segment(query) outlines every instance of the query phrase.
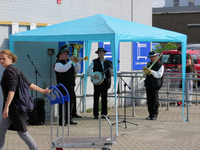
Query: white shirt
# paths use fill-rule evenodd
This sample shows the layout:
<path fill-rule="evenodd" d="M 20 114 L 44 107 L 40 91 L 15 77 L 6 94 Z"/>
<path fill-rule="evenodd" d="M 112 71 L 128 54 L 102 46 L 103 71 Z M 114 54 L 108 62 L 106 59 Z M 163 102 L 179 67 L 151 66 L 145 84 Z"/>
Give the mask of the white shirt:
<path fill-rule="evenodd" d="M 56 63 L 55 66 L 54 70 L 58 72 L 65 72 L 69 70 L 70 69 L 73 62 L 71 60 L 64 65 L 61 63 Z M 73 63 L 75 71 L 78 72 L 81 70 L 81 66 L 80 63 L 75 63 L 74 65 Z"/>
<path fill-rule="evenodd" d="M 156 78 L 161 78 L 163 76 L 164 72 L 164 66 L 162 65 L 158 71 L 151 70 L 151 74 Z"/>
<path fill-rule="evenodd" d="M 94 65 L 93 60 L 88 68 L 87 72 L 88 76 L 94 77 L 95 76 L 95 72 L 94 74 L 93 71 Z M 100 60 L 103 70 L 104 70 L 104 65 L 103 64 L 106 59 L 102 60 L 104 61 Z M 110 68 L 109 70 L 111 74 L 113 73 L 112 69 Z M 105 74 L 104 73 L 104 78 L 106 78 Z"/>

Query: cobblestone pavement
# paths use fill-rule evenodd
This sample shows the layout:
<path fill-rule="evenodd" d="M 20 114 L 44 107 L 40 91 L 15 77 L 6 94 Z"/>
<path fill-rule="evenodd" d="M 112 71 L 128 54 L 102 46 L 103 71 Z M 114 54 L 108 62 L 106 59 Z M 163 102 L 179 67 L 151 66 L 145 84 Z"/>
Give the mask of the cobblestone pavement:
<path fill-rule="evenodd" d="M 135 106 L 135 117 L 131 117 L 132 113 L 132 108 L 126 108 L 127 128 L 125 128 L 125 122 L 118 124 L 118 139 L 116 143 L 112 145 L 111 150 L 200 150 L 200 106 L 193 104 L 192 107 L 189 107 L 190 118 L 188 122 L 181 121 L 182 111 L 182 107 L 178 106 L 170 106 L 169 110 L 166 111 L 166 107 L 159 107 L 159 115 L 157 120 L 153 121 L 145 119 L 148 115 L 146 106 Z M 79 124 L 75 126 L 71 125 L 70 128 L 70 137 L 98 137 L 99 130 L 98 125 L 98 120 L 93 119 L 92 113 L 86 113 L 81 115 L 84 117 L 81 119 L 73 119 Z M 50 133 L 51 129 L 50 122 L 50 118 L 47 118 L 44 125 L 32 126 L 34 125 L 28 125 L 28 130 L 36 142 L 40 150 L 49 150 L 51 146 L 51 140 Z M 24 142 L 20 139 L 16 132 L 8 131 L 6 135 L 5 150 L 27 150 L 28 148 Z M 102 121 L 102 136 L 110 136 L 110 128 L 104 118 Z M 110 109 L 109 114 L 111 123 L 115 123 L 115 109 Z M 119 122 L 124 121 L 124 109 L 120 107 L 119 112 Z M 87 149 L 100 150 L 100 148 L 65 148 L 63 149 L 76 150 L 85 150 Z M 113 125 L 113 135 L 116 136 L 116 125 Z M 53 127 L 54 137 L 56 134 L 56 126 Z M 185 106 L 185 118 L 187 117 L 186 114 L 187 109 Z M 65 132 L 67 138 L 67 126 Z M 138 126 L 134 125 L 138 123 Z"/>

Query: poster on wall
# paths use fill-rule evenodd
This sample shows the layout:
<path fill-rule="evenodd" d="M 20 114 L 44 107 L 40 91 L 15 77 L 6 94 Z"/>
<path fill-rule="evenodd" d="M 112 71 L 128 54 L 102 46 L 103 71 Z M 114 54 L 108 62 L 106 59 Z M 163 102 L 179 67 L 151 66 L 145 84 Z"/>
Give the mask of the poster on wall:
<path fill-rule="evenodd" d="M 79 59 L 83 61 L 80 62 L 81 66 L 81 70 L 77 73 L 83 73 L 83 65 L 84 67 L 83 63 L 84 65 L 84 61 L 85 60 Z M 68 43 L 77 43 L 83 45 L 83 41 L 68 41 Z M 79 52 L 79 57 L 82 58 L 83 58 L 83 47 L 82 47 Z M 66 42 L 59 42 L 59 49 L 60 51 L 60 46 L 65 45 Z M 69 48 L 70 52 L 71 53 L 72 53 L 72 47 Z M 73 55 L 71 54 L 69 54 L 69 58 L 70 57 Z"/>
<path fill-rule="evenodd" d="M 148 62 L 151 60 L 147 57 L 148 55 L 151 50 L 151 42 L 133 42 L 133 53 L 132 51 L 133 57 L 132 55 L 133 61 L 132 70 L 142 70 L 144 65 L 145 66 L 147 65 L 147 61 Z"/>
<path fill-rule="evenodd" d="M 108 52 L 105 54 L 105 58 L 111 61 L 112 61 L 112 56 L 110 42 L 99 42 L 99 47 L 102 47 Z M 119 48 L 118 51 L 118 61 L 120 57 L 119 56 L 120 52 L 119 54 Z M 119 71 L 119 64 L 118 62 L 117 71 Z"/>

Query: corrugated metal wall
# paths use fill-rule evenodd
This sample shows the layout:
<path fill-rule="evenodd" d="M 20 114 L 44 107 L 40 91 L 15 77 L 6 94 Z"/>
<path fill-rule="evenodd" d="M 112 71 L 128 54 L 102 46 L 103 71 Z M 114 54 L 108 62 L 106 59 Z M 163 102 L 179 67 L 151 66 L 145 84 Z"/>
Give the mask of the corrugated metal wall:
<path fill-rule="evenodd" d="M 102 14 L 126 20 L 131 21 L 142 23 L 148 25 L 152 25 L 152 1 L 126 0 L 125 1 L 119 0 L 75 0 L 62 0 L 61 4 L 57 4 L 57 0 L 29 0 L 25 1 L 21 0 L 11 0 L 7 1 L 0 1 L 0 50 L 9 48 L 8 41 L 8 37 L 12 32 L 12 26 L 8 23 L 7 25 L 6 22 L 22 22 L 26 25 L 19 25 L 19 32 L 29 30 L 30 26 L 25 24 L 32 23 L 54 24 L 64 22 L 98 14 Z M 50 65 L 50 63 L 54 64 L 56 59 L 55 55 L 51 56 L 47 55 L 47 49 L 50 48 L 55 49 L 55 53 L 57 54 L 58 48 L 58 42 L 16 42 L 14 45 L 14 52 L 18 57 L 18 61 L 16 65 L 25 75 L 30 82 L 36 83 L 35 70 L 33 66 L 27 56 L 29 55 L 35 66 L 38 70 L 41 76 L 42 77 L 37 76 L 37 81 L 39 86 L 43 88 L 43 81 L 50 87 L 50 80 L 52 85 L 56 84 L 55 74 Z M 132 55 L 131 43 L 120 43 L 120 71 L 131 71 L 132 61 Z M 92 47 L 91 56 L 91 60 L 97 57 L 95 53 L 99 43 L 93 43 Z M 91 108 L 93 104 L 93 98 L 87 98 L 86 103 L 88 108 Z M 93 86 L 88 80 L 88 85 L 87 90 L 89 94 L 93 94 Z M 0 89 L 0 107 L 2 107 L 2 93 Z M 0 78 L 4 69 L 4 68 L 0 66 Z M 49 104 L 46 104 L 46 112 L 49 108 Z M 41 97 L 42 95 L 38 93 L 38 97 Z M 50 78 L 50 72 L 51 74 L 51 81 Z M 35 95 L 35 91 L 33 94 Z"/>

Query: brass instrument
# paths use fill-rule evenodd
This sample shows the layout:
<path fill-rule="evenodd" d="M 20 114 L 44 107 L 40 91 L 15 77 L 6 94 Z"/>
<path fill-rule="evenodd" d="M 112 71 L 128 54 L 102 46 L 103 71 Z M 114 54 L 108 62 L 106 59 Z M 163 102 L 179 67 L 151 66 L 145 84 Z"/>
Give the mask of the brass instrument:
<path fill-rule="evenodd" d="M 71 48 L 72 46 L 72 52 L 75 57 L 78 57 L 79 56 L 79 52 L 80 50 L 83 46 L 83 45 L 76 43 L 70 43 L 71 44 L 69 44 Z"/>
<path fill-rule="evenodd" d="M 88 59 L 88 56 L 83 57 L 85 58 L 78 57 L 78 59 L 82 59 L 86 61 L 87 63 Z"/>
<path fill-rule="evenodd" d="M 70 43 L 70 45 L 69 43 L 70 47 L 72 47 L 72 52 L 73 56 L 74 56 L 78 59 L 83 59 L 87 61 L 88 59 L 87 55 L 85 59 L 83 58 L 78 58 L 80 50 L 83 46 L 82 44 L 76 43 Z M 77 75 L 77 72 L 75 72 L 75 79 Z"/>
<path fill-rule="evenodd" d="M 146 67 L 144 67 L 143 70 L 146 75 L 151 75 L 150 69 L 149 69 Z"/>
<path fill-rule="evenodd" d="M 77 57 L 77 59 L 82 59 L 86 61 L 87 62 L 88 60 L 88 56 L 84 56 L 86 57 L 81 58 L 83 57 Z M 68 53 L 74 55 L 75 56 L 77 54 L 72 53 Z M 82 62 L 82 60 L 79 60 L 79 62 Z"/>
<path fill-rule="evenodd" d="M 80 49 L 84 46 L 82 44 L 76 43 L 72 43 L 68 44 L 72 47 L 72 53 L 70 53 L 78 59 L 82 59 L 86 61 L 88 60 L 88 56 L 86 56 L 83 58 L 79 57 L 79 55 Z"/>
<path fill-rule="evenodd" d="M 148 69 L 147 66 L 142 70 L 144 71 L 143 75 L 135 85 L 134 87 L 134 83 L 133 81 L 132 88 L 135 88 L 138 84 L 144 77 L 146 75 L 151 75 L 151 74 L 150 70 L 153 66 L 163 54 L 161 54 L 153 63 Z"/>

